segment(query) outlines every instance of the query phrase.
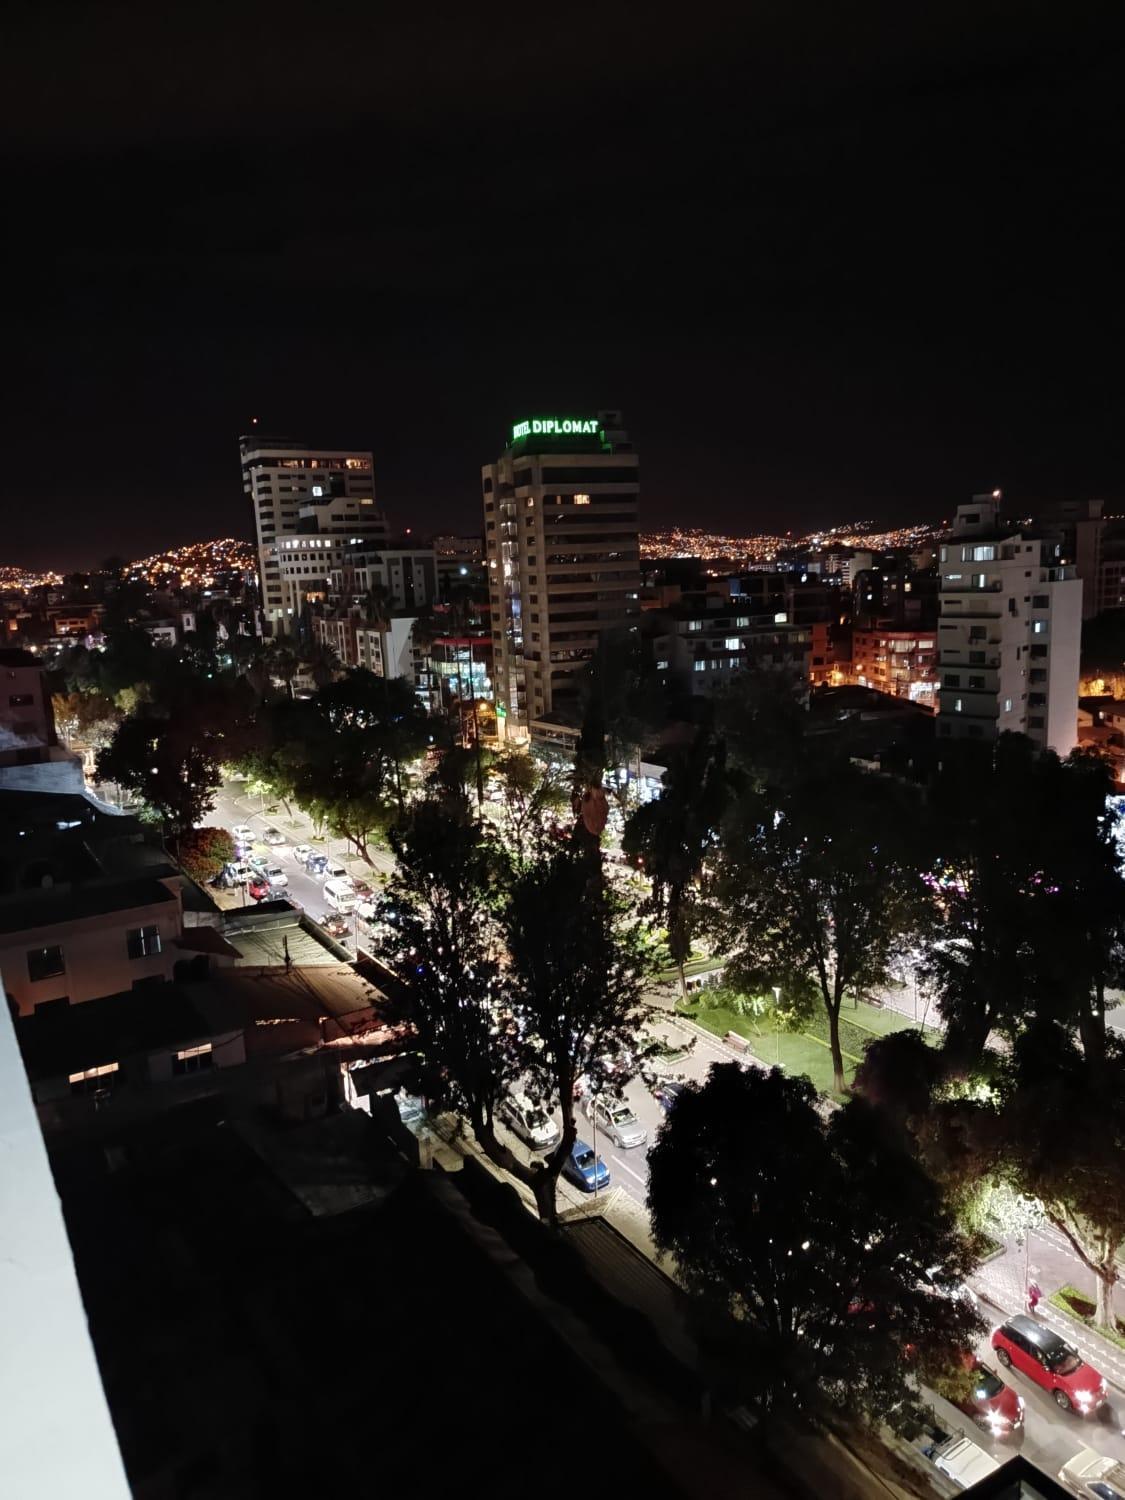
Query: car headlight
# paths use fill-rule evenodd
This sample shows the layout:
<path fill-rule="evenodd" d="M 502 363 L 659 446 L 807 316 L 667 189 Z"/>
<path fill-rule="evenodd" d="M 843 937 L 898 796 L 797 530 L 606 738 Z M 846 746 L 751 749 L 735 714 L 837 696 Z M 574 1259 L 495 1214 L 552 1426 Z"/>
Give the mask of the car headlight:
<path fill-rule="evenodd" d="M 1085 1391 L 1080 1391 L 1075 1393 L 1075 1401 L 1077 1405 L 1084 1409 L 1088 1409 L 1093 1403 L 1095 1398 L 1092 1392 Z"/>
<path fill-rule="evenodd" d="M 1011 1425 L 1009 1419 L 1001 1413 L 994 1412 L 989 1414 L 987 1420 L 987 1424 L 991 1430 L 995 1433 L 1007 1430 Z"/>

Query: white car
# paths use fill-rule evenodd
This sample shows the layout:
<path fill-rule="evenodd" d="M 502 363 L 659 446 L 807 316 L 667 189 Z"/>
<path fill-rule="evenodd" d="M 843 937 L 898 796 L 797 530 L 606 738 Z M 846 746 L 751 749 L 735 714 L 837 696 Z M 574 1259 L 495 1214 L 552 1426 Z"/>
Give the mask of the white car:
<path fill-rule="evenodd" d="M 237 842 L 244 843 L 250 843 L 254 842 L 255 836 L 251 826 L 244 824 L 239 824 L 234 827 L 232 831 L 232 836 Z"/>
<path fill-rule="evenodd" d="M 964 1437 L 954 1436 L 936 1447 L 930 1455 L 936 1467 L 951 1480 L 958 1489 L 967 1490 L 1000 1469 L 998 1461 L 969 1439 Z"/>
<path fill-rule="evenodd" d="M 527 1145 L 540 1150 L 548 1150 L 557 1144 L 561 1133 L 558 1126 L 541 1107 L 533 1103 L 525 1094 L 515 1093 L 504 1099 L 499 1108 L 500 1115 L 512 1129 Z"/>
<path fill-rule="evenodd" d="M 626 1103 L 611 1096 L 588 1095 L 585 1101 L 584 1108 L 587 1118 L 610 1137 L 617 1145 L 625 1149 L 644 1145 L 647 1141 L 647 1132 Z"/>
<path fill-rule="evenodd" d="M 263 837 L 266 844 L 275 847 L 283 846 L 286 841 L 285 835 L 280 830 L 275 827 L 270 827 L 265 830 Z"/>
<path fill-rule="evenodd" d="M 1106 1457 L 1085 1446 L 1059 1470 L 1058 1478 L 1065 1487 L 1084 1500 L 1125 1500 L 1125 1466 L 1118 1460 Z"/>
<path fill-rule="evenodd" d="M 294 858 L 298 864 L 304 865 L 310 856 L 314 851 L 311 845 L 303 843 L 294 846 L 292 852 Z"/>
<path fill-rule="evenodd" d="M 278 865 L 268 865 L 264 873 L 264 877 L 269 883 L 271 889 L 286 889 L 289 883 L 287 873 Z"/>

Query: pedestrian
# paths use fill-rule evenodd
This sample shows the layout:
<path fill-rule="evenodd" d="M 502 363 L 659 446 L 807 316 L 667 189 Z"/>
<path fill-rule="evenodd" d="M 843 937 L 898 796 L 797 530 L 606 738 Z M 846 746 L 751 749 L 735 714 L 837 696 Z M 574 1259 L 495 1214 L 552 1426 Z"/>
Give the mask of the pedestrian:
<path fill-rule="evenodd" d="M 1027 1292 L 1027 1303 L 1029 1312 L 1034 1315 L 1036 1313 L 1037 1307 L 1043 1296 L 1042 1290 L 1036 1281 L 1033 1280 L 1029 1282 Z"/>

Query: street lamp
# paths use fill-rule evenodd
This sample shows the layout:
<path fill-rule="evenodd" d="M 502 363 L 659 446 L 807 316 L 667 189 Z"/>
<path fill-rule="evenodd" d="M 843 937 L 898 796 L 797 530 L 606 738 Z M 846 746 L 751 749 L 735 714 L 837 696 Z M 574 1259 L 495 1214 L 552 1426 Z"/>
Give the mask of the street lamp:
<path fill-rule="evenodd" d="M 775 1066 L 779 1066 L 779 1008 L 781 988 L 778 984 L 771 987 L 775 997 Z"/>

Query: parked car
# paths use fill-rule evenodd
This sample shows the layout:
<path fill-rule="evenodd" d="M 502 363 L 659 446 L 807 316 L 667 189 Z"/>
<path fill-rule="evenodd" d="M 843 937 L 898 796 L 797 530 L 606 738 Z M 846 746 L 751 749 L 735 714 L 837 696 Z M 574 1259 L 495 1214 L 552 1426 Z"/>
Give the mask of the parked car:
<path fill-rule="evenodd" d="M 559 1127 L 542 1108 L 531 1101 L 525 1094 L 516 1092 L 502 1100 L 499 1111 L 501 1117 L 526 1144 L 538 1150 L 549 1150 L 558 1142 L 560 1135 Z"/>
<path fill-rule="evenodd" d="M 356 902 L 354 890 L 349 879 L 345 877 L 341 879 L 326 879 L 323 888 L 325 900 L 329 907 L 340 913 L 349 913 L 355 908 Z"/>
<path fill-rule="evenodd" d="M 368 923 L 375 922 L 377 915 L 377 908 L 373 900 L 359 899 L 356 906 L 356 910 L 360 919 Z"/>
<path fill-rule="evenodd" d="M 349 936 L 351 929 L 351 924 L 348 919 L 342 912 L 327 913 L 322 919 L 321 925 L 328 934 L 334 938 L 339 939 Z"/>
<path fill-rule="evenodd" d="M 970 1354 L 965 1356 L 965 1366 L 975 1377 L 972 1390 L 956 1402 L 957 1406 L 994 1437 L 999 1438 L 1007 1437 L 1022 1427 L 1024 1419 L 1024 1402 L 1011 1387 L 1005 1384 L 991 1368 Z"/>
<path fill-rule="evenodd" d="M 255 874 L 248 883 L 247 890 L 250 898 L 258 902 L 270 899 L 272 895 L 270 884 L 264 876 Z"/>
<path fill-rule="evenodd" d="M 596 1157 L 592 1148 L 584 1141 L 576 1139 L 562 1166 L 562 1175 L 580 1189 L 589 1192 L 608 1187 L 610 1183 L 610 1174 L 600 1157 Z"/>
<path fill-rule="evenodd" d="M 245 824 L 238 824 L 232 830 L 232 836 L 237 843 L 253 844 L 255 836 L 251 827 Z"/>
<path fill-rule="evenodd" d="M 327 870 L 328 862 L 327 855 L 320 851 L 310 850 L 304 861 L 305 867 L 309 874 L 316 876 L 324 876 Z"/>
<path fill-rule="evenodd" d="M 265 843 L 272 846 L 283 846 L 286 842 L 285 835 L 275 827 L 268 827 L 263 834 L 263 838 Z"/>
<path fill-rule="evenodd" d="M 652 1089 L 654 1097 L 663 1110 L 667 1112 L 673 1108 L 686 1088 L 684 1083 L 671 1080 L 657 1080 Z"/>
<path fill-rule="evenodd" d="M 1091 1449 L 1084 1447 L 1059 1470 L 1058 1478 L 1065 1487 L 1084 1500 L 1125 1500 L 1125 1466 L 1119 1460 L 1105 1457 Z"/>
<path fill-rule="evenodd" d="M 265 856 L 252 854 L 247 856 L 245 861 L 246 867 L 254 873 L 263 876 L 270 863 L 270 862 Z"/>
<path fill-rule="evenodd" d="M 370 883 L 365 880 L 353 878 L 353 887 L 360 902 L 372 903 L 375 899 L 376 893 Z"/>
<path fill-rule="evenodd" d="M 266 867 L 264 874 L 272 889 L 277 890 L 283 890 L 287 888 L 289 883 L 287 874 L 279 865 L 271 864 Z"/>
<path fill-rule="evenodd" d="M 292 851 L 295 861 L 299 864 L 305 865 L 310 856 L 315 852 L 310 844 L 304 843 L 300 843 L 295 845 Z"/>
<path fill-rule="evenodd" d="M 216 883 L 225 888 L 229 888 L 243 884 L 247 880 L 255 873 L 248 864 L 240 861 L 227 863 Z"/>
<path fill-rule="evenodd" d="M 626 1103 L 611 1096 L 599 1095 L 587 1095 L 583 1107 L 587 1118 L 603 1130 L 618 1146 L 627 1149 L 643 1145 L 647 1142 L 647 1132 Z"/>
<path fill-rule="evenodd" d="M 1085 1416 L 1097 1411 L 1106 1401 L 1107 1389 L 1105 1380 L 1097 1370 L 1085 1362 L 1077 1351 L 1058 1334 L 1028 1315 L 1018 1314 L 996 1329 L 990 1339 L 998 1360 L 1006 1369 L 1014 1368 L 1051 1393 L 1057 1405 L 1064 1410 L 1075 1410 Z"/>
<path fill-rule="evenodd" d="M 326 865 L 325 870 L 326 878 L 333 880 L 346 880 L 352 887 L 354 893 L 354 885 L 344 865 L 338 861 L 326 858 Z"/>
<path fill-rule="evenodd" d="M 960 1489 L 967 1490 L 1000 1469 L 998 1461 L 969 1439 L 962 1436 L 953 1436 L 928 1451 L 928 1455 L 937 1468 Z"/>

